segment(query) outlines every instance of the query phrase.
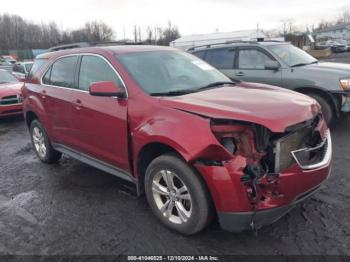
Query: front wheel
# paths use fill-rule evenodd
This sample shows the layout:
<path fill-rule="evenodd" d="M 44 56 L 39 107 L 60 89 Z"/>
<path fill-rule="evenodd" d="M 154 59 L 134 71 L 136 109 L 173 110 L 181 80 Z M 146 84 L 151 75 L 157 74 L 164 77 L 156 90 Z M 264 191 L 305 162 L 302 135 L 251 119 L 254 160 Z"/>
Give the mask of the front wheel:
<path fill-rule="evenodd" d="M 202 230 L 210 221 L 211 216 L 210 199 L 204 183 L 196 173 L 182 160 L 178 157 L 172 154 L 166 154 L 154 159 L 146 170 L 145 185 L 145 189 L 148 202 L 152 210 L 159 220 L 168 227 L 183 234 L 188 235 L 194 234 Z"/>
<path fill-rule="evenodd" d="M 33 146 L 36 153 L 40 160 L 45 163 L 54 163 L 58 161 L 61 157 L 62 154 L 54 149 L 52 146 L 48 136 L 44 128 L 41 123 L 37 120 L 33 120 L 30 125 L 30 133 Z"/>

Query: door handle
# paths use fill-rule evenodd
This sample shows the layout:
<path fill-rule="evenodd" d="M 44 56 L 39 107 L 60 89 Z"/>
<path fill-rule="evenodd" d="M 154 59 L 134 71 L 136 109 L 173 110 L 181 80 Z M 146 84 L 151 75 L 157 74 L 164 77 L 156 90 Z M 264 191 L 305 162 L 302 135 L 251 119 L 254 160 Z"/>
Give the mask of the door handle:
<path fill-rule="evenodd" d="M 234 75 L 239 76 L 245 76 L 245 73 L 243 72 L 238 72 Z"/>
<path fill-rule="evenodd" d="M 46 98 L 46 93 L 47 95 L 46 90 L 42 90 L 41 93 L 41 98 L 44 99 Z"/>
<path fill-rule="evenodd" d="M 76 100 L 72 102 L 74 106 L 77 110 L 81 110 L 82 107 L 82 103 L 80 99 L 76 99 Z"/>

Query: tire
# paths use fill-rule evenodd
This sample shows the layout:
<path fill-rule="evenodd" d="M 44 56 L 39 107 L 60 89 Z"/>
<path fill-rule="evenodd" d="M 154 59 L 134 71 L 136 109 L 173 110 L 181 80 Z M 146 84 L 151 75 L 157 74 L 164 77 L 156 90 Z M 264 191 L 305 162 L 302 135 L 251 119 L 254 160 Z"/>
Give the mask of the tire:
<path fill-rule="evenodd" d="M 322 113 L 325 120 L 328 126 L 330 126 L 333 122 L 335 118 L 335 114 L 332 105 L 322 96 L 317 94 L 311 93 L 306 94 L 308 95 L 316 100 L 321 106 Z"/>
<path fill-rule="evenodd" d="M 36 154 L 42 162 L 50 164 L 58 162 L 62 155 L 61 153 L 55 150 L 52 146 L 49 138 L 44 128 L 40 122 L 39 120 L 33 120 L 30 125 L 30 133 L 33 146 Z"/>
<path fill-rule="evenodd" d="M 212 214 L 211 201 L 205 185 L 199 176 L 182 160 L 174 154 L 166 154 L 158 157 L 151 162 L 146 171 L 145 180 L 145 191 L 148 202 L 155 216 L 165 225 L 169 228 L 185 235 L 192 235 L 202 230 L 211 220 Z M 168 183 L 174 185 L 173 189 L 178 193 L 169 193 L 171 187 L 167 187 Z M 161 207 L 165 207 L 169 200 L 166 211 L 161 211 Z M 169 179 L 167 183 L 164 178 Z"/>

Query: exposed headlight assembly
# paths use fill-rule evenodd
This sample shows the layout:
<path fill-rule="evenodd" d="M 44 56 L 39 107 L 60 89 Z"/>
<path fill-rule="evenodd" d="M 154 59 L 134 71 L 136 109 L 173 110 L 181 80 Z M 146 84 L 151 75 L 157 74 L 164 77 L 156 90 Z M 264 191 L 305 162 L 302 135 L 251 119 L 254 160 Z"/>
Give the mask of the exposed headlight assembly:
<path fill-rule="evenodd" d="M 341 79 L 340 81 L 340 85 L 344 91 L 350 90 L 350 78 L 345 78 L 347 79 Z"/>

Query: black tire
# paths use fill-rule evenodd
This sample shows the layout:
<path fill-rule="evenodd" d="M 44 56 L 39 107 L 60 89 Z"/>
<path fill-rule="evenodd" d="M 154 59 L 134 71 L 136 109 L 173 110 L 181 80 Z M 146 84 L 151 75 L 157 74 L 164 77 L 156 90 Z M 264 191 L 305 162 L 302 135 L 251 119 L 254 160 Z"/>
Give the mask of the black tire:
<path fill-rule="evenodd" d="M 52 146 L 49 138 L 44 128 L 40 122 L 39 120 L 33 120 L 30 125 L 30 130 L 31 140 L 36 154 L 42 162 L 50 164 L 58 162 L 62 155 L 63 154 L 55 150 Z M 46 150 L 45 154 L 39 153 L 39 152 L 35 144 L 34 139 L 33 133 L 36 128 L 41 132 L 43 138 L 43 142 L 46 148 Z"/>
<path fill-rule="evenodd" d="M 211 206 L 211 201 L 206 187 L 202 179 L 198 175 L 198 174 L 181 159 L 174 154 L 166 154 L 158 157 L 151 162 L 146 171 L 145 180 L 145 191 L 148 202 L 153 212 L 160 221 L 169 228 L 185 235 L 192 235 L 202 230 L 211 220 L 213 214 Z M 187 188 L 191 198 L 191 214 L 187 221 L 179 224 L 173 222 L 163 214 L 157 205 L 156 200 L 153 194 L 152 185 L 156 175 L 163 170 L 167 170 L 175 174 Z M 175 216 L 178 210 L 175 205 L 174 209 Z M 176 177 L 173 181 L 178 179 Z"/>
<path fill-rule="evenodd" d="M 310 93 L 306 94 L 308 95 L 316 100 L 321 106 L 322 113 L 325 120 L 328 126 L 330 126 L 333 122 L 335 118 L 335 113 L 331 104 L 322 96 L 318 94 Z"/>

